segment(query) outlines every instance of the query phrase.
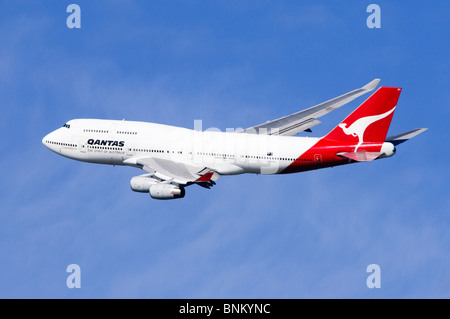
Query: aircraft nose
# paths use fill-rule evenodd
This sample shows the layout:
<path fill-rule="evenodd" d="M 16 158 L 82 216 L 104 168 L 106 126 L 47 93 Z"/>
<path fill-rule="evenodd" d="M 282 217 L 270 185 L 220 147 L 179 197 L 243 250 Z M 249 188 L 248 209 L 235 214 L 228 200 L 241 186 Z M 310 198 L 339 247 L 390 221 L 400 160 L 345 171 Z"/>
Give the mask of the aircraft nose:
<path fill-rule="evenodd" d="M 47 135 L 43 137 L 42 142 L 45 146 L 46 145 L 46 141 L 48 138 L 48 133 Z"/>
<path fill-rule="evenodd" d="M 55 142 L 56 140 L 55 135 L 55 131 L 52 132 L 43 137 L 42 141 L 43 145 L 47 147 L 49 149 L 55 152 L 57 152 L 57 148 Z"/>
<path fill-rule="evenodd" d="M 42 142 L 43 145 L 47 147 L 48 147 L 48 145 L 47 141 L 49 140 L 49 135 L 51 134 L 47 134 L 47 135 L 43 137 Z"/>

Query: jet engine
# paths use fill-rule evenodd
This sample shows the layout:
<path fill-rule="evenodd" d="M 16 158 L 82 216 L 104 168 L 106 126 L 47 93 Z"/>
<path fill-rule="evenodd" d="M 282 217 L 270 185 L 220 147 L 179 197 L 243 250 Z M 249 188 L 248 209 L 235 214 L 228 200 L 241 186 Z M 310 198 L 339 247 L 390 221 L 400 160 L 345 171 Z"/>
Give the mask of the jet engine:
<path fill-rule="evenodd" d="M 138 192 L 149 192 L 151 184 L 156 184 L 158 182 L 150 177 L 149 178 L 149 174 L 145 174 L 145 175 L 136 176 L 131 179 L 130 184 L 132 190 Z"/>
<path fill-rule="evenodd" d="M 170 199 L 183 198 L 185 195 L 185 191 L 183 187 L 179 187 L 175 185 L 162 183 L 155 179 L 151 177 L 151 174 L 143 174 L 145 175 L 136 176 L 131 179 L 130 184 L 132 190 L 138 192 L 148 192 L 152 198 L 157 199 Z"/>
<path fill-rule="evenodd" d="M 183 187 L 179 187 L 174 185 L 158 183 L 159 184 L 154 184 L 150 185 L 149 193 L 152 198 L 157 199 L 163 199 L 161 200 L 170 199 L 183 198 L 185 195 L 185 191 Z"/>

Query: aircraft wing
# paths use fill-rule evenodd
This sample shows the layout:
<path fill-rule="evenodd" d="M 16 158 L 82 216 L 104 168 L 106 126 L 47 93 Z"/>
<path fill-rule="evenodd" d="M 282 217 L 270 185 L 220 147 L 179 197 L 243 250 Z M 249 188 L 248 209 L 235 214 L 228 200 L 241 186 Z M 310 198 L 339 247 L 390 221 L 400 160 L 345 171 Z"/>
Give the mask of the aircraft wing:
<path fill-rule="evenodd" d="M 186 163 L 172 161 L 167 159 L 148 157 L 141 157 L 143 158 L 130 159 L 125 161 L 126 163 L 140 166 L 141 168 L 149 173 L 148 177 L 155 179 L 161 182 L 165 182 L 185 186 L 190 185 L 195 183 L 205 188 L 209 188 L 215 184 L 215 182 L 220 176 L 217 172 L 207 167 L 194 165 Z"/>
<path fill-rule="evenodd" d="M 283 135 L 291 136 L 303 131 L 308 130 L 312 127 L 320 123 L 322 123 L 316 119 L 346 104 L 358 97 L 374 89 L 380 81 L 380 79 L 374 79 L 374 80 L 362 87 L 330 100 L 298 112 L 248 128 L 240 132 L 256 134 Z"/>

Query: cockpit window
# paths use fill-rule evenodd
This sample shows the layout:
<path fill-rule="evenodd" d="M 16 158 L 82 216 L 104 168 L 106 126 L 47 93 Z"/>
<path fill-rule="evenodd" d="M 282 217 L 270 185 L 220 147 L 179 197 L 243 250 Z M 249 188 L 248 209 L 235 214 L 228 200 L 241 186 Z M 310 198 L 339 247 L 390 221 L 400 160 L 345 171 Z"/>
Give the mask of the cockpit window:
<path fill-rule="evenodd" d="M 70 129 L 70 125 L 66 123 L 67 124 L 65 124 L 62 126 Z"/>

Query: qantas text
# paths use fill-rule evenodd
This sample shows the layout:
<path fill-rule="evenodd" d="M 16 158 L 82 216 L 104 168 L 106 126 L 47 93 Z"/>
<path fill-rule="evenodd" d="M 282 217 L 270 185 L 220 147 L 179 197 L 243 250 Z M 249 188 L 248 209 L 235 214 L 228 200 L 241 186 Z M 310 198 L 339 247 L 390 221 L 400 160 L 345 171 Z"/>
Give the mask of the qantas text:
<path fill-rule="evenodd" d="M 104 140 L 98 140 L 90 139 L 86 142 L 90 145 L 94 145 L 109 146 L 114 146 L 123 147 L 125 143 L 124 141 L 120 141 Z"/>

